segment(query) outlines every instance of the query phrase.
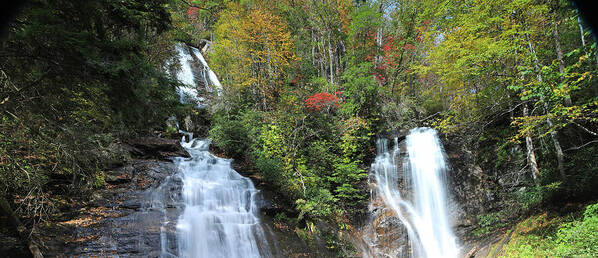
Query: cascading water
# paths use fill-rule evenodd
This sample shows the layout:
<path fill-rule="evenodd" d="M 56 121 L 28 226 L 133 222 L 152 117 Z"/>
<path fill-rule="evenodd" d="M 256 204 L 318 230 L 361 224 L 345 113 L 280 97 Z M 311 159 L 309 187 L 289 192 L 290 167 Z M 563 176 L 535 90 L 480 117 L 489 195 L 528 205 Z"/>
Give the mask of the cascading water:
<path fill-rule="evenodd" d="M 216 74 L 210 69 L 201 52 L 199 49 L 181 44 L 176 44 L 175 47 L 177 54 L 178 60 L 181 66 L 179 71 L 175 75 L 176 78 L 185 85 L 176 88 L 182 103 L 191 103 L 196 104 L 197 107 L 202 107 L 205 98 L 199 96 L 199 92 L 197 87 L 196 78 L 197 77 L 201 78 L 205 86 L 207 91 L 212 91 L 215 87 L 217 95 L 221 93 L 222 86 Z M 199 71 L 193 67 L 194 57 L 198 60 L 201 66 Z"/>
<path fill-rule="evenodd" d="M 177 51 L 178 56 L 178 60 L 181 66 L 175 77 L 184 84 L 184 85 L 177 88 L 181 103 L 193 103 L 200 107 L 203 99 L 198 96 L 198 91 L 195 82 L 193 70 L 191 63 L 193 60 L 192 56 L 188 53 L 182 44 L 178 44 L 174 46 Z"/>
<path fill-rule="evenodd" d="M 161 242 L 162 250 L 161 257 L 219 258 L 224 257 L 272 257 L 270 245 L 258 216 L 259 208 L 257 204 L 262 197 L 249 178 L 243 177 L 231 168 L 231 160 L 216 157 L 209 152 L 209 140 L 203 139 L 193 139 L 193 133 L 178 130 L 184 135 L 181 141 L 181 146 L 189 153 L 190 158 L 176 157 L 174 161 L 177 168 L 176 178 L 182 183 L 181 196 L 177 198 L 183 210 L 176 224 L 176 244 L 170 241 L 167 236 L 169 221 L 163 224 Z M 215 87 L 219 94 L 222 87 L 216 75 L 208 66 L 200 51 L 192 47 L 186 48 L 181 44 L 175 45 L 182 68 L 175 77 L 186 85 L 178 89 L 181 97 L 181 102 L 186 103 L 190 99 L 200 107 L 204 99 L 199 97 L 195 82 L 196 74 L 203 80 L 207 90 L 211 91 L 210 85 Z M 201 66 L 200 71 L 194 70 L 192 65 L 194 57 L 198 59 Z M 169 118 L 179 127 L 175 117 Z M 177 245 L 174 251 L 170 247 Z"/>
<path fill-rule="evenodd" d="M 261 197 L 250 179 L 242 176 L 232 169 L 230 165 L 230 160 L 219 158 L 208 152 L 209 140 L 193 139 L 181 142 L 192 158 L 177 158 L 175 162 L 183 182 L 182 199 L 185 208 L 178 221 L 177 230 L 179 257 L 272 257 L 265 234 L 258 217 L 257 199 Z"/>
<path fill-rule="evenodd" d="M 407 157 L 403 160 L 397 161 L 400 156 L 400 149 L 398 139 L 394 139 L 394 150 L 388 150 L 388 143 L 386 139 L 379 139 L 377 149 L 378 153 L 372 168 L 376 183 L 375 195 L 380 195 L 385 203 L 400 220 L 405 227 L 408 234 L 412 252 L 411 255 L 415 257 L 455 257 L 460 253 L 449 223 L 447 205 L 445 172 L 447 171 L 447 166 L 441 145 L 435 130 L 428 128 L 417 128 L 410 131 L 406 138 Z M 399 164 L 403 167 L 403 176 L 399 174 Z M 399 182 L 402 178 L 404 190 L 401 191 Z"/>
<path fill-rule="evenodd" d="M 222 86 L 219 80 L 214 71 L 210 69 L 202 54 L 200 50 L 196 48 L 192 48 L 192 49 L 194 53 L 198 58 L 204 68 L 204 75 L 207 70 L 207 72 L 209 81 L 210 81 L 212 86 L 213 85 L 216 89 L 218 93 L 222 90 Z"/>

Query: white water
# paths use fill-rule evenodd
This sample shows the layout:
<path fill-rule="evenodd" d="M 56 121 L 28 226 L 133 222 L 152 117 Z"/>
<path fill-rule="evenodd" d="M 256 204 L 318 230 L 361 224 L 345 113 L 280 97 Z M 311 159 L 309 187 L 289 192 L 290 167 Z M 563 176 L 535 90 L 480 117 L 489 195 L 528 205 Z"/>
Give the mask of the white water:
<path fill-rule="evenodd" d="M 378 154 L 372 167 L 372 171 L 375 175 L 377 186 L 377 194 L 381 195 L 386 205 L 390 207 L 406 227 L 410 240 L 413 257 L 457 257 L 459 250 L 448 219 L 445 173 L 447 169 L 446 160 L 439 140 L 435 130 L 428 128 L 417 128 L 410 131 L 406 138 L 406 144 L 408 159 L 397 161 L 400 156 L 400 151 L 398 141 L 395 137 L 393 150 L 388 150 L 388 144 L 386 139 L 378 139 Z M 405 197 L 402 195 L 399 186 L 400 172 L 404 173 L 402 177 Z M 403 171 L 398 171 L 398 162 L 403 162 Z"/>
<path fill-rule="evenodd" d="M 211 83 L 216 89 L 219 94 L 222 89 L 222 86 L 217 76 L 214 72 L 214 71 L 210 69 L 202 54 L 200 50 L 196 48 L 192 48 L 192 49 L 194 53 L 198 58 L 207 72 L 208 73 L 208 77 Z"/>
<path fill-rule="evenodd" d="M 209 258 L 226 257 L 268 257 L 272 256 L 262 227 L 258 215 L 258 208 L 256 204 L 259 194 L 250 179 L 242 176 L 230 167 L 231 160 L 219 158 L 208 152 L 209 141 L 202 139 L 192 139 L 188 141 L 182 141 L 182 146 L 190 153 L 191 159 L 177 158 L 175 162 L 183 181 L 182 198 L 185 209 L 179 218 L 177 226 L 177 233 L 179 257 L 205 257 Z"/>
<path fill-rule="evenodd" d="M 161 242 L 162 248 L 161 257 L 217 258 L 224 257 L 271 257 L 272 255 L 266 235 L 258 217 L 259 208 L 256 203 L 261 198 L 250 179 L 242 176 L 231 168 L 231 160 L 220 158 L 215 156 L 209 152 L 209 140 L 203 139 L 193 139 L 193 134 L 178 129 L 184 135 L 181 144 L 189 154 L 191 158 L 184 158 L 180 157 L 173 159 L 178 170 L 177 175 L 182 182 L 181 199 L 184 208 L 176 223 L 176 236 L 178 256 L 168 251 L 167 247 L 171 246 L 167 238 L 165 225 L 161 229 Z M 199 72 L 192 67 L 193 57 L 187 51 L 181 43 L 176 46 L 181 69 L 175 77 L 187 86 L 177 88 L 182 103 L 196 103 L 199 108 L 205 99 L 199 96 L 194 74 Z M 210 85 L 214 86 L 219 94 L 222 87 L 216 75 L 209 67 L 199 50 L 191 47 L 192 52 L 202 64 L 204 71 L 199 73 L 209 91 L 211 91 Z M 174 117 L 172 119 L 178 128 L 178 123 Z M 206 71 L 210 84 L 205 78 Z"/>
<path fill-rule="evenodd" d="M 180 44 L 175 45 L 178 55 L 178 60 L 181 66 L 181 68 L 176 75 L 176 79 L 177 79 L 186 85 L 177 88 L 181 103 L 190 104 L 196 104 L 196 106 L 201 107 L 201 103 L 204 99 L 199 96 L 194 77 L 193 70 L 191 63 L 193 59 L 191 55 L 187 53 L 183 46 Z"/>
<path fill-rule="evenodd" d="M 222 86 L 216 74 L 210 69 L 201 52 L 199 49 L 193 47 L 189 47 L 193 53 L 199 60 L 204 71 L 194 71 L 192 64 L 194 60 L 192 55 L 187 50 L 185 45 L 176 43 L 175 48 L 177 52 L 177 58 L 182 68 L 177 73 L 175 77 L 185 85 L 177 88 L 178 93 L 180 98 L 180 102 L 188 104 L 195 104 L 199 108 L 203 107 L 204 98 L 200 96 L 195 79 L 195 74 L 199 73 L 204 85 L 206 85 L 206 90 L 210 92 L 213 90 L 211 86 L 215 87 L 218 95 L 221 92 Z M 204 77 L 207 72 L 208 78 Z"/>

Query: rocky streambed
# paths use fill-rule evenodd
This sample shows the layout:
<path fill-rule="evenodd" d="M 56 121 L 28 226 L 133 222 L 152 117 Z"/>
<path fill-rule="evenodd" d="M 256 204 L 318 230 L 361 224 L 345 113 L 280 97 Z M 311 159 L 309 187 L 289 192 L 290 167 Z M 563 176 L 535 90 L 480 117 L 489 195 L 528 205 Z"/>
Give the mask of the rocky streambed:
<path fill-rule="evenodd" d="M 123 147 L 131 153 L 133 159 L 125 165 L 105 172 L 105 185 L 94 192 L 87 198 L 73 196 L 70 210 L 63 212 L 52 219 L 39 224 L 37 228 L 42 244 L 42 253 L 47 257 L 83 257 L 124 256 L 153 257 L 160 256 L 161 250 L 161 237 L 175 238 L 175 223 L 181 210 L 176 205 L 177 194 L 180 190 L 180 183 L 174 176 L 176 167 L 168 158 L 178 156 L 189 156 L 176 140 L 153 137 L 147 137 L 127 141 Z M 167 247 L 176 250 L 175 246 Z"/>
<path fill-rule="evenodd" d="M 71 196 L 64 199 L 73 202 L 65 205 L 66 209 L 47 220 L 37 224 L 36 231 L 39 235 L 41 250 L 45 257 L 143 257 L 176 256 L 178 252 L 176 226 L 179 216 L 183 210 L 181 199 L 182 183 L 172 157 L 189 157 L 188 153 L 181 147 L 179 140 L 151 137 L 145 137 L 126 141 L 122 147 L 128 151 L 133 158 L 125 164 L 105 172 L 105 184 L 88 196 Z M 316 250 L 297 236 L 293 229 L 276 221 L 274 217 L 281 209 L 275 194 L 265 189 L 257 177 L 251 178 L 262 191 L 264 199 L 260 216 L 266 225 L 266 229 L 278 251 L 277 256 L 286 257 L 312 257 L 323 250 Z"/>

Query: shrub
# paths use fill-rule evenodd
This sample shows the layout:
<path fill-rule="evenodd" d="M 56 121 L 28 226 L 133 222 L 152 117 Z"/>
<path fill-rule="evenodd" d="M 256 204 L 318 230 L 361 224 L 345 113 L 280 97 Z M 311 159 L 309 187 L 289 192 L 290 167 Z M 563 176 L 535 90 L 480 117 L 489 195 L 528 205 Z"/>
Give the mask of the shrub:
<path fill-rule="evenodd" d="M 598 254 L 598 203 L 594 204 L 588 205 L 584 213 L 584 217 L 582 221 L 575 221 L 563 224 L 561 228 L 557 232 L 555 241 L 556 245 L 555 252 L 556 256 L 562 257 L 573 256 L 577 256 L 590 257 Z"/>
<path fill-rule="evenodd" d="M 308 97 L 305 101 L 305 105 L 307 109 L 319 112 L 323 110 L 329 111 L 334 108 L 338 108 L 341 101 L 341 92 L 336 91 L 335 95 L 324 92 L 318 93 Z"/>

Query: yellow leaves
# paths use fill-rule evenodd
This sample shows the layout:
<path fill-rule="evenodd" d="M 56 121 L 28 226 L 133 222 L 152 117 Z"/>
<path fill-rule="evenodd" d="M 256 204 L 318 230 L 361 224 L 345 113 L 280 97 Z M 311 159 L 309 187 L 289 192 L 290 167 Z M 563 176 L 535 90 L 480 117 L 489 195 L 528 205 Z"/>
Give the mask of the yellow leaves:
<path fill-rule="evenodd" d="M 262 146 L 263 152 L 269 158 L 279 157 L 283 157 L 286 152 L 285 146 L 287 146 L 283 136 L 279 127 L 275 125 L 268 125 L 266 130 L 263 131 L 260 137 L 263 144 Z"/>
<path fill-rule="evenodd" d="M 356 131 L 362 128 L 367 128 L 368 126 L 367 120 L 363 118 L 356 116 L 344 120 L 340 123 L 342 131 L 346 134 L 351 134 Z"/>
<path fill-rule="evenodd" d="M 276 15 L 264 9 L 257 8 L 245 9 L 237 4 L 232 4 L 220 14 L 220 18 L 215 30 L 216 34 L 215 51 L 210 57 L 214 68 L 221 76 L 226 87 L 242 89 L 253 86 L 254 94 L 267 101 L 277 94 L 286 72 L 292 61 L 296 60 L 293 42 L 291 35 L 282 19 Z"/>
<path fill-rule="evenodd" d="M 578 83 L 586 79 L 591 79 L 591 73 L 588 71 L 587 71 L 581 75 L 577 80 L 576 82 Z"/>
<path fill-rule="evenodd" d="M 436 128 L 438 130 L 443 133 L 450 133 L 455 131 L 456 125 L 455 121 L 455 116 L 453 115 L 448 115 L 444 117 L 437 119 L 432 123 L 432 127 Z"/>

